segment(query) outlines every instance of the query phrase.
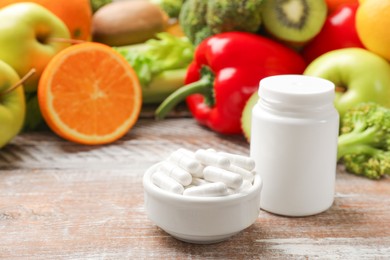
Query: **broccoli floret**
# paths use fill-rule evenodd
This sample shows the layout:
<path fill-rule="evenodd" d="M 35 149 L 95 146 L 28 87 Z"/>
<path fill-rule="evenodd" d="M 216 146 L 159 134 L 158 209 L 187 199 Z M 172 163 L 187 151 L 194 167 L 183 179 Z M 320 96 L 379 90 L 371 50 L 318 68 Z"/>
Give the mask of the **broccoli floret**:
<path fill-rule="evenodd" d="M 103 6 L 108 4 L 112 2 L 112 0 L 90 0 L 91 7 L 93 12 L 94 13 Z"/>
<path fill-rule="evenodd" d="M 378 179 L 385 175 L 390 175 L 390 109 L 386 108 L 374 103 L 362 103 L 346 112 L 341 121 L 340 135 L 338 139 L 338 159 L 342 160 L 348 171 L 355 174 L 364 176 L 373 179 Z"/>
<path fill-rule="evenodd" d="M 367 177 L 371 179 L 380 179 L 382 176 L 390 174 L 390 151 L 385 151 L 367 146 L 362 146 L 361 149 L 364 150 L 360 153 L 347 154 L 343 157 L 343 161 L 347 171 L 355 174 L 360 175 Z"/>
<path fill-rule="evenodd" d="M 179 17 L 179 21 L 185 35 L 196 45 L 206 38 L 215 34 L 231 31 L 237 31 L 256 32 L 259 30 L 261 23 L 261 4 L 263 0 L 249 0 L 245 1 L 237 0 L 215 0 L 211 1 L 203 0 L 186 0 L 183 5 Z"/>
<path fill-rule="evenodd" d="M 149 0 L 153 3 L 159 6 L 164 11 L 165 11 L 170 18 L 177 18 L 179 15 L 181 8 L 183 4 L 184 0 Z"/>
<path fill-rule="evenodd" d="M 207 25 L 205 15 L 207 11 L 208 1 L 206 0 L 186 0 L 182 7 L 181 11 L 179 15 L 179 23 L 184 33 L 192 43 L 196 45 L 200 43 L 204 39 L 212 35 L 211 29 Z"/>

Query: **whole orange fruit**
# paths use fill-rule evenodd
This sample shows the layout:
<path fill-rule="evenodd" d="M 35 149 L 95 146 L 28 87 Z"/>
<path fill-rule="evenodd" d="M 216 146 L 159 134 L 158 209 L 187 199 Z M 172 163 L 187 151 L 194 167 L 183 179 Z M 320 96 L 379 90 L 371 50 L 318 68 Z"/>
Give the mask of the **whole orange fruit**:
<path fill-rule="evenodd" d="M 390 24 L 390 0 L 364 0 L 366 1 L 361 1 L 356 14 L 356 29 L 359 37 L 365 47 L 369 50 L 385 58 L 390 61 L 390 36 L 389 32 Z"/>
<path fill-rule="evenodd" d="M 19 2 L 32 2 L 37 3 L 47 8 L 61 19 L 67 26 L 71 34 L 72 39 L 83 40 L 90 40 L 91 38 L 92 15 L 92 11 L 90 3 L 90 0 L 0 0 L 0 9 L 7 5 Z"/>

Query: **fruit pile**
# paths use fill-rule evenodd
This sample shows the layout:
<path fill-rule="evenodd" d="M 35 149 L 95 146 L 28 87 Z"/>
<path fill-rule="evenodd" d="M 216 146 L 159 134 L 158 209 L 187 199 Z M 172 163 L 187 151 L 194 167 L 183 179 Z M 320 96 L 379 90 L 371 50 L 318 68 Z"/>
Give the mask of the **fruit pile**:
<path fill-rule="evenodd" d="M 137 76 L 129 63 L 110 46 L 92 41 L 92 25 L 93 11 L 89 0 L 63 1 L 39 0 L 27 1 L 11 0 L 0 0 L 0 48 L 0 74 L 1 78 L 0 91 L 0 149 L 22 130 L 28 131 L 36 129 L 43 125 L 47 126 L 61 137 L 74 142 L 93 145 L 113 142 L 128 132 L 137 120 L 142 104 L 141 89 Z"/>
<path fill-rule="evenodd" d="M 247 106 L 253 106 L 259 81 L 264 77 L 282 74 L 302 74 L 324 78 L 335 83 L 337 90 L 335 105 L 341 116 L 350 108 L 358 103 L 372 101 L 390 108 L 390 74 L 389 57 L 385 55 L 390 53 L 389 42 L 386 38 L 386 22 L 390 20 L 386 14 L 386 6 L 390 6 L 389 1 L 379 0 L 354 1 L 348 0 L 307 0 L 303 1 L 293 0 L 286 1 L 256 0 L 242 2 L 238 0 L 226 1 L 204 1 L 188 0 L 183 3 L 179 16 L 179 23 L 184 33 L 197 47 L 193 61 L 188 70 L 186 84 L 208 85 L 198 92 L 192 88 L 182 89 L 168 98 L 157 110 L 157 116 L 162 118 L 178 99 L 186 98 L 188 106 L 197 121 L 215 131 L 225 134 L 240 134 L 243 130 L 247 137 L 251 115 L 241 114 L 247 102 L 253 92 L 252 102 Z M 373 20 L 380 20 L 376 25 L 366 26 Z M 205 73 L 204 67 L 210 68 L 213 73 Z M 212 79 L 212 83 L 205 84 L 207 77 Z M 290 55 L 281 54 L 282 49 Z M 288 67 L 290 63 L 294 64 L 294 68 Z M 190 93 L 187 98 L 185 92 Z"/>
<path fill-rule="evenodd" d="M 197 121 L 215 131 L 226 134 L 240 134 L 248 131 L 249 110 L 243 107 L 252 105 L 259 81 L 263 77 L 280 74 L 303 74 L 321 77 L 333 81 L 338 89 L 335 105 L 341 115 L 354 105 L 368 100 L 390 108 L 390 39 L 388 35 L 390 3 L 386 0 L 291 0 L 287 1 L 253 0 L 246 1 L 234 0 L 199 1 L 195 0 L 140 0 L 122 1 L 100 0 L 31 0 L 27 2 L 20 0 L 0 0 L 0 148 L 7 143 L 22 130 L 32 130 L 44 125 L 65 139 L 83 144 L 96 145 L 115 141 L 128 132 L 137 121 L 145 95 L 154 92 L 153 102 L 159 105 L 164 97 L 174 92 L 157 110 L 157 116 L 161 118 L 178 102 L 186 98 L 188 106 Z M 170 84 L 180 86 L 185 83 L 191 87 L 157 89 Z M 162 31 L 172 36 L 160 36 Z M 145 82 L 154 87 L 148 89 Z"/>

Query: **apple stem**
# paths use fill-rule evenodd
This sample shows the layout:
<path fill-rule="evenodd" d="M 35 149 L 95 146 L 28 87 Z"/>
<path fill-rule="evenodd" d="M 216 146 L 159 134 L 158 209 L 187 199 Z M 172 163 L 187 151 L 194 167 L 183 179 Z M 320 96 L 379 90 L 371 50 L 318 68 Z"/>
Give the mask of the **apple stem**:
<path fill-rule="evenodd" d="M 49 41 L 54 42 L 66 43 L 73 44 L 77 44 L 87 42 L 83 40 L 70 39 L 64 38 L 62 38 L 53 37 L 49 39 L 51 40 Z"/>
<path fill-rule="evenodd" d="M 5 95 L 13 91 L 20 86 L 29 78 L 36 72 L 36 70 L 35 68 L 31 68 L 29 72 L 24 75 L 21 79 L 12 86 L 6 90 L 4 92 L 0 93 L 0 97 Z"/>
<path fill-rule="evenodd" d="M 336 93 L 337 92 L 341 92 L 342 93 L 346 92 L 346 88 L 345 87 L 337 86 L 335 88 Z"/>

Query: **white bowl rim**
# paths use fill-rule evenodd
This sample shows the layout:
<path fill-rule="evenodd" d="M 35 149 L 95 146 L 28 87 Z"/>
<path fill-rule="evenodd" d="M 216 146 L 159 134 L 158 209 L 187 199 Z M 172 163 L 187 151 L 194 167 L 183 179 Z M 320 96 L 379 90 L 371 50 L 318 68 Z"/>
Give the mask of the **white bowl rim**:
<path fill-rule="evenodd" d="M 147 169 L 143 177 L 143 185 L 146 192 L 152 195 L 160 197 L 161 199 L 165 199 L 172 200 L 185 203 L 192 203 L 211 204 L 215 203 L 228 202 L 234 202 L 245 198 L 250 197 L 261 191 L 262 185 L 262 181 L 260 176 L 257 172 L 255 175 L 252 187 L 248 191 L 244 193 L 238 193 L 224 196 L 214 197 L 204 197 L 190 196 L 186 196 L 163 190 L 152 183 L 151 176 L 162 162 L 160 162 L 153 165 Z"/>

